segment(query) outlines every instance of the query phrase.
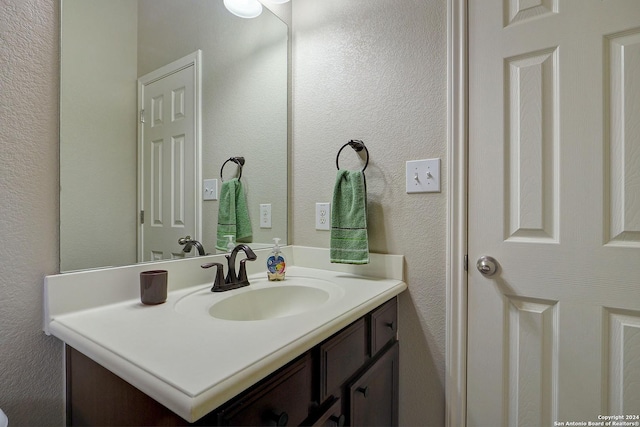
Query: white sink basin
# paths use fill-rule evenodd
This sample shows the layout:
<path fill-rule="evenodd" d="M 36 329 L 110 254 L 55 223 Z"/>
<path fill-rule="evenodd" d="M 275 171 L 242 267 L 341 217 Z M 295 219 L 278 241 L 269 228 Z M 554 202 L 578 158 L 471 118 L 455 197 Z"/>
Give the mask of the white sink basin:
<path fill-rule="evenodd" d="M 229 321 L 261 321 L 305 314 L 320 309 L 330 302 L 341 298 L 344 294 L 344 290 L 331 282 L 307 277 L 288 277 L 284 282 L 270 282 L 265 279 L 250 279 L 251 285 L 235 290 L 219 293 L 213 293 L 208 289 L 200 290 L 183 297 L 175 303 L 175 310 L 186 315 L 211 318 Z"/>
<path fill-rule="evenodd" d="M 244 321 L 263 320 L 297 315 L 314 309 L 326 303 L 330 296 L 327 291 L 317 288 L 305 286 L 276 286 L 255 289 L 232 296 L 214 304 L 209 310 L 210 316 L 225 320 Z"/>

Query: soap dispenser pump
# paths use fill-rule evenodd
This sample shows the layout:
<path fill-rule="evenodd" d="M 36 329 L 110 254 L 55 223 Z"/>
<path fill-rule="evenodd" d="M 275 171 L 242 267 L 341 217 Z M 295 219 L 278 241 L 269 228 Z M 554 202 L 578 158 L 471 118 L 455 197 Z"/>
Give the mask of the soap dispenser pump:
<path fill-rule="evenodd" d="M 230 253 L 232 252 L 235 247 L 235 244 L 233 240 L 235 236 L 233 235 L 224 235 L 225 239 L 226 237 L 228 241 L 227 244 L 227 252 Z"/>
<path fill-rule="evenodd" d="M 280 238 L 274 238 L 274 245 L 271 253 L 267 260 L 267 275 L 269 281 L 280 281 L 284 280 L 285 276 L 286 264 L 279 245 Z"/>

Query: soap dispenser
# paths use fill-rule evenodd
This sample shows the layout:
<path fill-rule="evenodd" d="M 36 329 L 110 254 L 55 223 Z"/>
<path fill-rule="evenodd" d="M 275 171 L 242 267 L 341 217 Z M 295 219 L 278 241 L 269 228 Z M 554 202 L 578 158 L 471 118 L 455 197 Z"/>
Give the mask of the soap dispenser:
<path fill-rule="evenodd" d="M 227 244 L 227 252 L 230 253 L 232 252 L 235 247 L 235 244 L 233 240 L 235 236 L 233 235 L 224 235 L 225 239 L 226 237 L 228 241 Z"/>
<path fill-rule="evenodd" d="M 274 238 L 274 245 L 271 253 L 267 260 L 267 275 L 269 281 L 280 281 L 284 280 L 286 267 L 286 264 L 279 245 L 280 238 Z"/>

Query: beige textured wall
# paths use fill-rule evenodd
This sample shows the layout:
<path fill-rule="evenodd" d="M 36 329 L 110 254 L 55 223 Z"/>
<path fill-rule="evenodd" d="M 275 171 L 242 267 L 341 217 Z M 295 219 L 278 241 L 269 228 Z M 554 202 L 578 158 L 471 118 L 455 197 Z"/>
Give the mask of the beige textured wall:
<path fill-rule="evenodd" d="M 62 344 L 55 338 L 46 337 L 42 331 L 42 288 L 44 275 L 55 273 L 58 267 L 58 29 L 59 13 L 57 0 L 0 0 L 0 241 L 0 378 L 0 406 L 9 418 L 11 426 L 63 426 L 63 369 Z"/>
<path fill-rule="evenodd" d="M 444 424 L 445 276 L 446 194 L 405 194 L 405 160 L 442 157 L 442 178 L 446 176 L 446 0 L 293 0 L 293 128 L 292 227 L 294 244 L 325 247 L 329 246 L 329 233 L 314 230 L 315 202 L 330 201 L 335 177 L 335 154 L 348 139 L 359 138 L 367 144 L 371 157 L 367 171 L 370 249 L 374 252 L 402 254 L 406 257 L 406 280 L 410 289 L 400 297 L 400 425 L 438 426 Z M 340 167 L 357 167 L 357 158 L 353 151 L 345 149 L 340 156 Z M 447 183 L 442 179 L 443 191 Z"/>

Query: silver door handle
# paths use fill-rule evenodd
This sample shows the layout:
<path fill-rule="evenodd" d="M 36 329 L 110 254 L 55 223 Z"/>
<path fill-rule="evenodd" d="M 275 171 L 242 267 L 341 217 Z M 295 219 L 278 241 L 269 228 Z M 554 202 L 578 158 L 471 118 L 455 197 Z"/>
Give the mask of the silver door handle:
<path fill-rule="evenodd" d="M 497 261 L 493 258 L 489 256 L 481 256 L 478 260 L 476 265 L 479 272 L 485 276 L 491 276 L 495 274 L 498 269 L 498 265 Z"/>

